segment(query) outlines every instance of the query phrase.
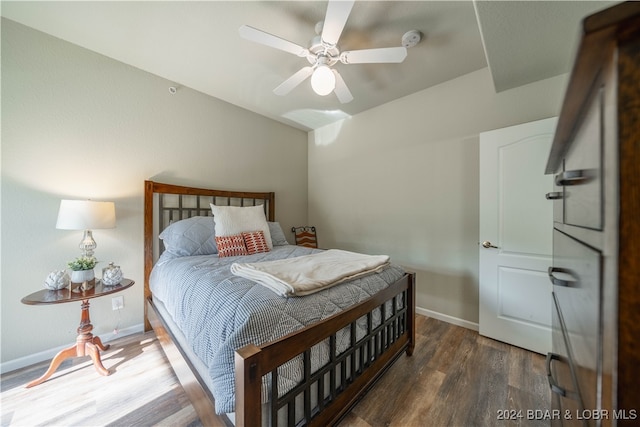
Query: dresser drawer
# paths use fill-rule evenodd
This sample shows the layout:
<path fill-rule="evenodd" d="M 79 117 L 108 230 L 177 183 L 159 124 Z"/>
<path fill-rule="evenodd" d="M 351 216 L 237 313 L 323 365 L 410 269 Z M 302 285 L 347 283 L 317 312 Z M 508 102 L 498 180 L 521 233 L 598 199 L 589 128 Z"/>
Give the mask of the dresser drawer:
<path fill-rule="evenodd" d="M 600 285 L 601 253 L 557 230 L 554 230 L 554 265 L 549 270 L 558 311 L 564 323 L 568 353 L 572 355 L 577 384 L 585 409 L 598 409 L 597 393 L 598 387 L 597 375 L 600 369 L 598 359 L 600 352 L 600 326 L 599 312 L 601 293 Z"/>
<path fill-rule="evenodd" d="M 585 116 L 578 129 L 563 162 L 563 170 L 554 177 L 555 184 L 562 189 L 564 223 L 598 230 L 602 230 L 603 220 L 602 187 L 601 173 L 602 157 L 602 106 L 600 91 L 592 97 Z"/>
<path fill-rule="evenodd" d="M 553 293 L 552 326 L 552 347 L 553 351 L 547 355 L 547 374 L 552 393 L 552 409 L 560 411 L 559 414 L 565 414 L 567 410 L 571 414 L 575 414 L 583 408 L 576 383 L 576 377 L 574 368 L 568 351 L 566 345 L 566 337 L 564 333 L 564 324 L 560 313 L 557 308 L 557 302 L 555 293 Z M 552 421 L 552 425 L 562 426 L 573 425 L 581 426 L 585 424 L 574 417 L 559 417 Z"/>

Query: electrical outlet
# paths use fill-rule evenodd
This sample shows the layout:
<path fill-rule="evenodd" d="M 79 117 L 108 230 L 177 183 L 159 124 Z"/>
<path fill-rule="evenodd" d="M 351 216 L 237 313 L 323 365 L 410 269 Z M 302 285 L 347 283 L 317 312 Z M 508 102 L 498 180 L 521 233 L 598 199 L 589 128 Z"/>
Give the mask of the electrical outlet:
<path fill-rule="evenodd" d="M 124 303 L 123 296 L 117 296 L 112 298 L 112 309 L 115 310 L 123 309 L 124 307 Z"/>

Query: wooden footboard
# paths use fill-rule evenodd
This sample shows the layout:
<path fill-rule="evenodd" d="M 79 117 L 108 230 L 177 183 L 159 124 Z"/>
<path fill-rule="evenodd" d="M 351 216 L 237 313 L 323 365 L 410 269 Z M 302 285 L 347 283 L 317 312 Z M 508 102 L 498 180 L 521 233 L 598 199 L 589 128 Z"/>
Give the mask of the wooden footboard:
<path fill-rule="evenodd" d="M 324 426 L 336 424 L 369 388 L 404 351 L 411 356 L 415 345 L 415 303 L 414 274 L 406 274 L 401 280 L 349 310 L 337 314 L 323 321 L 259 347 L 250 345 L 236 351 L 236 426 L 256 426 L 261 424 L 262 376 L 270 375 L 270 425 L 275 426 L 283 422 L 277 411 L 286 406 L 285 425 L 312 425 Z M 287 362 L 302 355 L 304 378 L 301 385 L 280 397 L 277 385 L 278 368 Z M 311 372 L 311 347 L 329 339 L 330 361 L 315 372 Z M 336 349 L 336 333 L 344 328 L 350 328 L 351 345 L 339 355 Z M 356 341 L 356 321 L 366 316 L 367 334 Z M 303 406 L 302 415 L 296 415 L 295 402 L 297 396 L 302 396 Z M 374 326 L 372 320 L 374 310 L 380 310 L 382 319 L 379 325 Z M 318 396 L 313 403 L 311 395 Z M 391 313 L 385 317 L 390 308 Z"/>
<path fill-rule="evenodd" d="M 271 373 L 288 361 L 302 354 L 305 364 L 309 364 L 309 353 L 312 347 L 329 338 L 332 357 L 329 363 L 313 374 L 305 368 L 305 381 L 298 387 L 278 399 L 278 389 L 271 386 L 269 427 L 278 425 L 277 415 L 279 408 L 288 405 L 295 405 L 295 395 L 303 393 L 304 413 L 303 417 L 285 425 L 327 426 L 337 424 L 377 380 L 404 351 L 410 357 L 415 345 L 415 299 L 414 274 L 406 274 L 403 278 L 386 289 L 347 311 L 339 313 L 325 320 L 262 346 L 247 346 L 236 351 L 236 403 L 235 426 L 259 426 L 262 422 L 261 385 L 263 376 Z M 153 304 L 153 298 L 146 300 L 148 319 L 174 371 L 204 426 L 230 426 L 230 421 L 225 417 L 216 415 L 213 397 Z M 335 350 L 335 334 L 346 326 L 351 328 L 352 343 L 346 351 L 338 355 Z M 374 328 L 371 313 L 375 310 L 385 311 L 384 306 L 390 300 L 391 314 Z M 367 334 L 355 343 L 355 322 L 363 316 L 367 317 Z M 311 403 L 311 387 L 319 387 L 317 395 L 326 397 Z M 318 378 L 328 373 L 330 380 L 328 386 L 319 385 Z M 343 381 L 336 382 L 337 371 Z"/>

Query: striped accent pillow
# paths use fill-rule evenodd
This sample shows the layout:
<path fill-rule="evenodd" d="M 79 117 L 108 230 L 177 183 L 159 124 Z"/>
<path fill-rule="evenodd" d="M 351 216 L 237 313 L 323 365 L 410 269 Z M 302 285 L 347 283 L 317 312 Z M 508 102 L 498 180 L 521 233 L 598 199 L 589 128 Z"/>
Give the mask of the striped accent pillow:
<path fill-rule="evenodd" d="M 268 245 L 263 230 L 248 232 L 243 232 L 242 235 L 248 254 L 252 254 L 265 252 L 269 252 L 270 250 Z"/>
<path fill-rule="evenodd" d="M 239 256 L 248 255 L 247 250 L 244 239 L 241 233 L 236 235 L 226 236 L 215 236 L 215 239 L 218 250 L 218 256 L 221 257 Z"/>

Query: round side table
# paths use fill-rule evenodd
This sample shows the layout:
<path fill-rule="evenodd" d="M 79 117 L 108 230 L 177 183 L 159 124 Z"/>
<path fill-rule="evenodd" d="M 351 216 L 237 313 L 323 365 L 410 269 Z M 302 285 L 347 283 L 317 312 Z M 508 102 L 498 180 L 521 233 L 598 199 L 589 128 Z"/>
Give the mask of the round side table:
<path fill-rule="evenodd" d="M 53 359 L 47 371 L 39 378 L 27 384 L 27 388 L 35 386 L 47 380 L 56 370 L 64 360 L 73 357 L 90 356 L 97 371 L 102 375 L 109 375 L 109 371 L 103 366 L 99 350 L 107 350 L 111 345 L 104 345 L 99 337 L 95 336 L 91 333 L 93 326 L 90 321 L 89 310 L 89 300 L 95 298 L 114 293 L 119 292 L 132 286 L 135 282 L 129 279 L 123 279 L 119 284 L 112 286 L 106 286 L 100 281 L 91 289 L 84 291 L 73 291 L 69 288 L 55 291 L 44 289 L 33 293 L 23 298 L 21 302 L 28 305 L 43 305 L 67 303 L 81 300 L 81 317 L 80 324 L 77 330 L 78 334 L 75 345 L 60 351 Z"/>

